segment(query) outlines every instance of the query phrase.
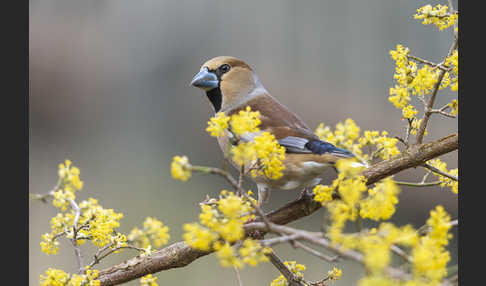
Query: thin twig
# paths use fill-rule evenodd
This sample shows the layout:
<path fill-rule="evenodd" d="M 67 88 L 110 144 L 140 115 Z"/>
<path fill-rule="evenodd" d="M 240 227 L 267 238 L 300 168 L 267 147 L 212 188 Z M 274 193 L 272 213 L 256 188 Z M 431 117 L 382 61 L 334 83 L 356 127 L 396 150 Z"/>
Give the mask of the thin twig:
<path fill-rule="evenodd" d="M 293 241 L 299 238 L 300 235 L 298 234 L 295 234 L 291 235 L 283 235 L 272 238 L 261 240 L 260 243 L 263 246 L 271 246 L 277 244 L 285 243 L 286 242 Z"/>
<path fill-rule="evenodd" d="M 238 196 L 241 196 L 241 194 L 240 190 L 242 189 L 242 185 L 244 180 L 245 170 L 244 172 L 245 168 L 245 167 L 243 163 L 240 169 L 239 177 L 238 182 Z"/>
<path fill-rule="evenodd" d="M 396 184 L 401 185 L 408 186 L 421 187 L 436 186 L 441 184 L 441 182 L 440 181 L 428 182 L 427 183 L 423 182 L 415 183 L 411 182 L 395 181 Z"/>
<path fill-rule="evenodd" d="M 441 65 L 442 64 L 437 64 L 421 58 L 411 55 L 407 55 L 408 58 L 418 62 L 424 64 L 428 65 L 434 68 L 438 68 L 447 72 L 448 70 L 449 72 L 450 68 L 447 68 Z"/>
<path fill-rule="evenodd" d="M 240 275 L 239 269 L 235 266 L 233 268 L 236 274 L 237 279 L 238 283 L 239 286 L 243 286 L 242 281 Z"/>
<path fill-rule="evenodd" d="M 112 246 L 114 244 L 110 244 L 98 250 L 96 254 L 94 256 L 94 260 L 89 264 L 90 268 L 97 264 L 103 259 L 115 252 L 122 249 L 131 249 L 136 250 L 140 252 L 144 252 L 146 250 L 145 249 L 137 247 L 130 245 L 116 247 L 105 253 L 106 254 L 101 255 L 101 253 Z"/>
<path fill-rule="evenodd" d="M 292 241 L 292 243 L 295 247 L 300 248 L 308 252 L 313 255 L 322 259 L 328 262 L 335 262 L 339 259 L 339 255 L 331 256 L 326 255 L 304 244 L 298 241 Z"/>
<path fill-rule="evenodd" d="M 305 285 L 302 278 L 294 274 L 284 263 L 273 251 L 266 255 L 270 258 L 270 261 L 279 271 L 285 278 L 290 286 L 305 286 Z"/>
<path fill-rule="evenodd" d="M 225 179 L 226 179 L 228 183 L 235 188 L 236 191 L 242 191 L 242 190 L 239 186 L 238 181 L 235 180 L 230 174 L 230 173 L 218 168 L 202 166 L 191 166 L 191 170 L 194 171 L 201 172 L 207 174 L 215 174 L 221 176 Z"/>
<path fill-rule="evenodd" d="M 440 175 L 446 177 L 455 181 L 458 181 L 458 178 L 454 176 L 444 172 L 435 167 L 430 165 L 431 164 L 424 164 L 423 167 L 430 170 L 431 171 Z"/>
<path fill-rule="evenodd" d="M 435 100 L 438 91 L 441 83 L 445 75 L 446 71 L 441 69 L 439 75 L 435 84 L 434 85 L 432 93 L 430 98 L 425 107 L 425 112 L 418 130 L 416 138 L 416 144 L 420 144 L 422 143 L 426 128 L 430 117 L 432 113 L 431 114 Z M 450 56 L 457 47 L 458 45 L 458 40 L 459 39 L 455 38 L 450 48 L 446 58 Z"/>
<path fill-rule="evenodd" d="M 434 114 L 440 114 L 450 118 L 456 118 L 456 116 L 454 115 L 452 115 L 439 109 L 433 109 L 429 111 L 431 112 L 429 113 Z"/>
<path fill-rule="evenodd" d="M 407 255 L 405 251 L 404 251 L 399 247 L 395 245 L 391 245 L 390 250 L 394 253 L 396 254 L 403 259 L 408 263 L 412 263 L 413 262 L 411 257 Z"/>
<path fill-rule="evenodd" d="M 79 219 L 81 210 L 77 204 L 73 199 L 69 199 L 69 202 L 71 206 L 75 213 L 75 216 L 73 222 L 73 236 L 71 240 L 72 244 L 74 248 L 75 255 L 77 259 L 78 265 L 79 273 L 83 273 L 84 269 L 83 264 L 83 260 L 77 239 L 78 230 L 77 226 Z"/>

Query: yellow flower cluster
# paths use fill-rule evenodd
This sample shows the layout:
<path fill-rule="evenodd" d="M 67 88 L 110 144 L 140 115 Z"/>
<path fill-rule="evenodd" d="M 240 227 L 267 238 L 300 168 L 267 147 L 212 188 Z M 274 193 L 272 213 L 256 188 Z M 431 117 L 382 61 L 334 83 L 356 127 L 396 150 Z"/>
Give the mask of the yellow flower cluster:
<path fill-rule="evenodd" d="M 430 165 L 438 169 L 443 172 L 456 177 L 458 176 L 458 168 L 452 169 L 448 171 L 447 169 L 447 165 L 446 163 L 441 161 L 441 160 L 437 158 L 427 162 Z M 441 183 L 440 187 L 451 187 L 451 191 L 456 194 L 458 194 L 458 181 L 456 181 L 450 178 L 434 173 L 434 174 L 438 176 Z"/>
<path fill-rule="evenodd" d="M 81 245 L 85 243 L 88 238 L 97 246 L 101 247 L 108 243 L 112 243 L 114 229 L 119 226 L 119 221 L 124 215 L 120 213 L 115 213 L 113 209 L 105 209 L 98 203 L 96 199 L 90 198 L 87 201 L 83 201 L 79 204 L 80 214 L 76 227 L 78 230 L 77 243 Z M 75 211 L 71 210 L 67 213 L 59 213 L 51 219 L 51 233 L 47 233 L 42 236 L 43 241 L 40 243 L 42 251 L 47 254 L 56 254 L 58 250 L 58 242 L 54 239 L 63 234 L 68 238 L 73 238 L 73 227 L 75 215 Z M 122 236 L 114 239 L 118 241 L 123 240 Z"/>
<path fill-rule="evenodd" d="M 415 19 L 423 19 L 422 24 L 426 25 L 429 24 L 433 24 L 441 30 L 445 29 L 453 25 L 457 21 L 458 17 L 457 13 L 450 14 L 448 11 L 449 7 L 444 5 L 439 4 L 434 7 L 429 4 L 417 9 L 417 14 L 413 15 Z"/>
<path fill-rule="evenodd" d="M 252 170 L 252 175 L 255 176 L 264 174 L 267 178 L 277 179 L 283 175 L 282 171 L 286 168 L 282 163 L 285 158 L 285 148 L 279 145 L 274 135 L 267 132 L 263 132 L 255 138 L 253 143 L 261 168 L 257 168 Z"/>
<path fill-rule="evenodd" d="M 388 219 L 392 216 L 395 211 L 395 206 L 398 202 L 397 196 L 400 190 L 393 180 L 389 177 L 380 182 L 376 184 L 376 186 L 368 190 L 368 197 L 360 201 L 360 216 L 363 218 L 368 218 L 377 221 L 381 219 L 384 220 Z"/>
<path fill-rule="evenodd" d="M 269 261 L 265 254 L 272 250 L 266 247 L 262 247 L 259 242 L 251 239 L 245 239 L 239 247 L 238 253 L 232 246 L 233 243 L 243 240 L 245 235 L 243 224 L 249 220 L 254 218 L 252 205 L 257 201 L 251 197 L 252 192 L 248 191 L 248 198 L 238 196 L 232 192 L 223 190 L 218 200 L 212 199 L 205 203 L 201 203 L 201 214 L 199 215 L 200 223 L 195 223 L 185 224 L 183 237 L 187 244 L 193 248 L 205 251 L 216 250 L 216 255 L 219 259 L 222 266 L 226 267 L 233 266 L 240 268 L 245 264 L 255 266 L 259 263 Z"/>
<path fill-rule="evenodd" d="M 457 99 L 452 100 L 449 104 L 448 104 L 452 110 L 451 110 L 450 114 L 454 116 L 457 116 L 458 114 L 458 103 Z"/>
<path fill-rule="evenodd" d="M 260 114 L 258 111 L 251 111 L 251 109 L 248 105 L 245 110 L 241 110 L 238 114 L 232 115 L 230 120 L 231 130 L 234 133 L 238 136 L 240 136 L 246 133 L 252 133 L 259 132 L 259 126 L 261 122 L 259 118 Z"/>
<path fill-rule="evenodd" d="M 87 267 L 86 274 L 81 275 L 75 274 L 69 274 L 61 270 L 57 269 L 50 268 L 46 270 L 45 275 L 40 274 L 40 285 L 43 286 L 97 286 L 101 285 L 100 281 L 96 279 L 98 276 L 98 270 L 92 270 Z"/>
<path fill-rule="evenodd" d="M 115 228 L 119 227 L 119 220 L 123 217 L 123 213 L 117 213 L 112 209 L 105 209 L 100 205 L 96 199 L 90 198 L 86 201 L 82 201 L 79 205 L 82 213 L 79 220 L 79 226 L 88 223 L 89 225 L 88 229 L 80 229 L 80 234 L 90 238 L 93 244 L 94 244 L 98 247 L 102 247 L 105 245 L 110 243 Z"/>
<path fill-rule="evenodd" d="M 54 235 L 49 233 L 46 233 L 41 236 L 43 241 L 42 240 L 40 244 L 41 248 L 41 251 L 49 255 L 52 254 L 57 254 L 59 248 L 59 243 L 58 241 L 54 239 Z"/>
<path fill-rule="evenodd" d="M 396 50 L 391 50 L 390 54 L 396 65 L 395 69 L 394 78 L 397 82 L 395 86 L 390 88 L 389 93 L 390 95 L 388 99 L 395 107 L 402 110 L 402 118 L 409 120 L 412 124 L 411 134 L 415 134 L 421 121 L 416 118 L 418 112 L 416 108 L 410 104 L 411 100 L 411 95 L 417 96 L 423 99 L 424 96 L 432 91 L 437 81 L 440 72 L 438 68 L 424 64 L 419 68 L 409 54 L 409 49 L 399 44 L 396 46 Z M 451 83 L 451 90 L 456 83 L 457 85 L 457 74 L 454 78 L 448 73 L 446 73 L 438 89 L 442 89 Z"/>
<path fill-rule="evenodd" d="M 334 133 L 330 128 L 322 123 L 316 128 L 315 133 L 320 139 L 328 142 L 337 146 L 351 151 L 359 160 L 368 162 L 377 156 L 383 159 L 388 159 L 401 153 L 396 145 L 398 141 L 397 139 L 388 137 L 388 132 L 384 131 L 381 134 L 377 131 L 364 131 L 363 136 L 360 137 L 360 127 L 351 119 L 349 118 L 345 120 L 344 124 L 340 122 L 337 124 Z M 374 147 L 376 149 L 374 154 L 365 154 L 364 147 Z"/>
<path fill-rule="evenodd" d="M 342 270 L 339 269 L 335 267 L 333 267 L 333 269 L 329 271 L 328 272 L 328 279 L 332 281 L 335 280 L 339 280 L 339 279 L 342 275 Z"/>
<path fill-rule="evenodd" d="M 438 285 L 442 278 L 447 275 L 446 267 L 450 257 L 449 252 L 445 249 L 451 236 L 448 232 L 451 226 L 450 223 L 450 217 L 445 211 L 442 206 L 438 206 L 430 212 L 430 217 L 427 221 L 427 226 L 431 228 L 431 231 L 426 234 L 425 236 L 421 237 L 416 247 L 412 248 L 413 269 L 414 275 L 417 280 L 421 280 L 424 279 L 432 285 Z"/>
<path fill-rule="evenodd" d="M 142 230 L 137 227 L 133 228 L 128 236 L 128 240 L 132 242 L 137 246 L 142 248 L 146 248 L 153 244 L 157 248 L 161 247 L 161 246 L 166 244 L 170 238 L 169 232 L 169 228 L 156 218 L 147 217 L 143 224 Z"/>
<path fill-rule="evenodd" d="M 140 282 L 140 286 L 158 286 L 158 283 L 155 281 L 159 278 L 155 277 L 153 277 L 152 274 L 148 274 L 148 275 L 141 277 Z"/>
<path fill-rule="evenodd" d="M 360 173 L 364 167 L 358 167 L 349 159 L 338 160 L 336 166 L 339 171 L 338 178 L 334 180 L 331 186 L 318 186 L 314 188 L 315 200 L 326 206 L 330 214 L 331 222 L 328 232 L 332 244 L 347 248 L 360 250 L 364 255 L 364 262 L 368 269 L 375 271 L 381 271 L 390 261 L 391 257 L 390 248 L 392 243 L 410 243 L 411 232 L 416 233 L 408 227 L 398 229 L 390 224 L 381 224 L 379 230 L 372 230 L 369 234 L 349 235 L 343 233 L 347 221 L 355 221 L 358 217 L 371 219 L 376 221 L 389 219 L 395 211 L 395 206 L 398 202 L 399 187 L 389 177 L 376 184 L 372 189 L 367 189 L 364 178 Z M 336 190 L 341 200 L 331 200 L 331 195 Z M 364 197 L 364 193 L 368 190 L 368 196 Z"/>
<path fill-rule="evenodd" d="M 61 163 L 60 162 L 59 167 L 58 174 L 60 179 L 64 185 L 72 185 L 73 188 L 77 190 L 81 190 L 83 186 L 83 181 L 81 181 L 79 177 L 80 171 L 78 167 L 72 166 L 71 167 L 72 163 L 70 160 L 65 160 L 65 164 Z"/>
<path fill-rule="evenodd" d="M 333 241 L 338 241 L 347 220 L 355 221 L 357 217 L 359 204 L 363 194 L 367 189 L 363 175 L 362 177 L 358 175 L 365 167 L 358 167 L 353 164 L 354 159 L 342 159 L 337 162 L 336 166 L 339 172 L 338 177 L 333 182 L 331 186 L 327 186 L 317 185 L 313 191 L 315 195 L 314 199 L 322 204 L 323 206 L 326 205 L 331 216 L 332 222 L 329 230 L 329 234 Z M 332 193 L 336 191 L 338 193 L 341 199 L 332 201 Z"/>
<path fill-rule="evenodd" d="M 112 235 L 110 238 L 110 248 L 112 249 L 121 248 L 127 246 L 127 238 L 124 234 L 120 233 L 116 233 L 116 235 Z M 115 253 L 117 253 L 121 250 L 117 250 L 119 251 L 115 251 Z"/>
<path fill-rule="evenodd" d="M 79 177 L 80 171 L 78 167 L 72 166 L 72 162 L 68 159 L 63 163 L 59 163 L 58 174 L 59 178 L 57 187 L 53 194 L 54 198 L 52 203 L 55 207 L 59 208 L 64 212 L 70 205 L 70 201 L 75 200 L 75 191 L 81 190 L 83 186 L 83 181 L 81 181 Z"/>
<path fill-rule="evenodd" d="M 185 156 L 174 156 L 173 160 L 171 164 L 171 173 L 173 178 L 176 179 L 183 181 L 187 181 L 190 178 L 191 174 L 191 166 L 187 157 Z"/>
<path fill-rule="evenodd" d="M 410 101 L 410 92 L 414 95 L 422 96 L 431 91 L 438 77 L 438 71 L 427 65 L 425 65 L 419 69 L 416 63 L 409 59 L 409 49 L 404 47 L 401 45 L 397 45 L 395 50 L 391 50 L 390 54 L 396 65 L 395 70 L 394 77 L 398 84 L 394 88 L 390 88 L 390 94 L 389 101 L 393 103 L 398 108 L 404 108 Z"/>
<path fill-rule="evenodd" d="M 352 119 L 350 118 L 345 120 L 344 124 L 340 122 L 337 123 L 333 133 L 330 128 L 322 123 L 316 128 L 315 133 L 321 140 L 324 140 L 339 147 L 344 148 L 350 151 L 354 154 L 359 156 L 362 152 L 355 143 L 355 140 L 359 138 L 360 129 Z"/>
<path fill-rule="evenodd" d="M 378 155 L 383 159 L 386 160 L 401 153 L 396 145 L 399 139 L 388 137 L 388 132 L 383 130 L 380 136 L 378 131 L 368 131 L 368 130 L 364 132 L 363 137 L 359 137 L 359 143 L 358 147 L 362 149 L 363 147 L 367 146 L 374 145 L 378 151 Z M 365 160 L 369 158 L 368 156 L 364 156 Z"/>
<path fill-rule="evenodd" d="M 364 182 L 359 176 L 359 172 L 350 168 L 352 164 L 342 159 L 342 163 L 337 165 L 340 173 L 331 186 L 321 186 L 315 188 L 316 198 L 325 197 L 324 202 L 331 216 L 331 224 L 327 232 L 333 245 L 338 245 L 344 249 L 354 249 L 360 251 L 363 255 L 363 259 L 368 275 L 360 280 L 358 285 L 376 285 L 372 283 L 386 283 L 377 285 L 398 285 L 399 282 L 391 280 L 384 272 L 385 268 L 390 265 L 392 256 L 391 249 L 392 245 L 403 246 L 410 252 L 413 272 L 413 280 L 408 285 L 436 285 L 446 274 L 446 265 L 449 260 L 449 253 L 445 248 L 451 236 L 448 232 L 450 228 L 450 217 L 440 205 L 432 212 L 426 223 L 430 230 L 425 236 L 420 237 L 418 232 L 410 225 L 399 227 L 387 222 L 381 223 L 378 228 L 351 234 L 342 233 L 346 222 L 356 220 L 358 209 L 360 217 L 375 220 L 388 220 L 395 211 L 395 205 L 398 201 L 396 196 L 399 190 L 393 180 L 388 178 L 376 184 L 374 188 L 368 190 L 368 196 L 362 199 L 362 195 L 366 189 Z M 335 190 L 338 192 L 341 198 L 340 200 L 329 201 L 330 193 Z"/>
<path fill-rule="evenodd" d="M 260 114 L 258 111 L 252 111 L 248 105 L 245 110 L 242 110 L 230 117 L 221 112 L 215 115 L 208 123 L 207 131 L 214 137 L 222 136 L 225 130 L 229 130 L 240 142 L 235 146 L 231 147 L 230 153 L 234 162 L 241 167 L 242 166 L 251 167 L 251 174 L 254 178 L 259 175 L 264 175 L 269 178 L 274 179 L 280 178 L 283 174 L 282 172 L 285 167 L 282 162 L 285 157 L 285 148 L 279 145 L 274 135 L 267 132 L 260 132 L 259 126 L 261 122 L 259 118 Z M 246 142 L 238 139 L 248 133 L 257 134 L 253 140 Z"/>
<path fill-rule="evenodd" d="M 451 70 L 451 71 L 444 76 L 444 80 L 447 79 L 447 83 L 449 84 L 452 91 L 458 91 L 458 51 L 456 48 L 450 56 L 446 58 L 444 65 L 452 69 Z"/>
<path fill-rule="evenodd" d="M 66 160 L 64 164 L 59 164 L 59 181 L 56 187 L 57 191 L 53 192 L 53 204 L 62 210 L 50 220 L 51 232 L 42 235 L 42 240 L 40 244 L 42 252 L 49 254 L 57 254 L 59 247 L 58 237 L 74 238 L 74 229 L 76 229 L 76 244 L 81 245 L 90 240 L 97 247 L 108 247 L 116 253 L 128 245 L 127 236 L 114 230 L 120 226 L 119 220 L 123 217 L 123 213 L 117 213 L 112 209 L 104 209 L 95 198 L 89 198 L 77 204 L 75 200 L 74 192 L 81 189 L 83 184 L 79 177 L 79 169 L 72 165 L 72 161 Z M 144 223 L 143 228 L 140 232 L 135 228 L 129 236 L 129 238 L 139 244 L 145 251 L 142 255 L 147 255 L 151 253 L 151 246 L 144 243 L 152 241 L 154 245 L 158 247 L 166 243 L 169 239 L 168 228 L 160 221 L 149 216 Z M 44 275 L 40 276 L 40 285 L 62 285 L 77 286 L 86 285 L 91 286 L 100 285 L 100 281 L 96 279 L 98 275 L 98 270 L 92 270 L 87 266 L 83 275 L 65 273 L 61 270 L 49 268 Z"/>
<path fill-rule="evenodd" d="M 208 126 L 206 130 L 210 135 L 214 137 L 218 137 L 223 135 L 225 130 L 229 127 L 228 123 L 230 119 L 230 117 L 226 116 L 223 112 L 219 112 L 213 117 L 212 117 L 208 123 Z"/>
<path fill-rule="evenodd" d="M 96 199 L 90 198 L 86 201 L 82 201 L 78 206 L 80 210 L 78 220 L 74 226 L 76 213 L 71 204 L 74 204 L 75 196 L 74 191 L 81 190 L 83 183 L 79 177 L 80 170 L 72 164 L 71 160 L 67 160 L 59 165 L 59 182 L 57 186 L 58 190 L 53 193 L 53 205 L 61 209 L 61 212 L 51 219 L 51 233 L 42 234 L 41 250 L 47 254 L 57 254 L 59 244 L 56 239 L 64 235 L 68 238 L 73 238 L 73 227 L 78 228 L 77 243 L 81 245 L 88 239 L 92 241 L 95 245 L 101 247 L 108 243 L 113 243 L 116 245 L 124 245 L 126 238 L 118 234 L 112 236 L 115 228 L 119 226 L 119 221 L 124 215 L 120 213 L 115 213 L 113 209 L 105 209 L 100 205 Z M 70 211 L 66 208 L 71 206 Z"/>
<path fill-rule="evenodd" d="M 284 261 L 285 266 L 297 276 L 303 278 L 304 276 L 303 272 L 304 272 L 306 268 L 305 265 L 299 264 L 295 262 L 297 261 Z M 271 282 L 270 286 L 287 286 L 289 285 L 287 280 L 281 273 L 280 276 L 275 279 Z"/>

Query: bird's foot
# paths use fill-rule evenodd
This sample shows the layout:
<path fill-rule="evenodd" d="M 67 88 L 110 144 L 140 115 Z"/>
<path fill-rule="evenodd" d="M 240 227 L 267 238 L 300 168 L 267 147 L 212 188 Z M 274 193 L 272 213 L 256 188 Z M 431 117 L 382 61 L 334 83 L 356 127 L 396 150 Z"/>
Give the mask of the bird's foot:
<path fill-rule="evenodd" d="M 313 190 L 306 187 L 306 188 L 303 189 L 299 197 L 299 199 L 304 198 L 312 198 L 314 194 L 313 195 Z"/>
<path fill-rule="evenodd" d="M 250 230 L 248 231 L 247 232 L 247 236 L 252 238 L 255 239 L 263 239 L 265 234 L 265 232 L 258 230 Z M 248 224 L 254 222 L 260 221 L 255 217 L 251 217 L 243 224 Z"/>

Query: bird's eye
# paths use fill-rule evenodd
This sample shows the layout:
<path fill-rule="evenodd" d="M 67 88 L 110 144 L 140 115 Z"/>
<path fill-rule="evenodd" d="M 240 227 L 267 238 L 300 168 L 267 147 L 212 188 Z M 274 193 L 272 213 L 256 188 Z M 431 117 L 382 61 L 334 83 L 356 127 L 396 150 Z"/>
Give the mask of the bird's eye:
<path fill-rule="evenodd" d="M 222 73 L 225 73 L 229 71 L 230 70 L 230 66 L 227 64 L 222 64 L 224 65 L 220 66 L 220 69 Z"/>

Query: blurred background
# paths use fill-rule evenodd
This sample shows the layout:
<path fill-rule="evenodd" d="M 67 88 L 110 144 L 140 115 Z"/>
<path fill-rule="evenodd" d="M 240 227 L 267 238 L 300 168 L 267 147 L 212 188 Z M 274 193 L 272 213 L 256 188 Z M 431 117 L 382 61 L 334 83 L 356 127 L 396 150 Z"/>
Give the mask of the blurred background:
<path fill-rule="evenodd" d="M 201 90 L 189 86 L 189 82 L 205 61 L 215 56 L 226 55 L 239 57 L 254 68 L 268 91 L 301 117 L 313 130 L 321 122 L 332 127 L 350 117 L 364 130 L 388 130 L 391 136 L 404 136 L 406 124 L 397 109 L 387 100 L 389 88 L 393 85 L 394 63 L 388 52 L 399 44 L 409 47 L 414 55 L 439 63 L 448 51 L 452 38 L 452 30 L 440 31 L 435 26 L 425 26 L 413 19 L 416 9 L 426 4 L 447 4 L 447 1 L 394 1 L 386 0 L 364 1 L 295 1 L 287 0 L 207 1 L 55 0 L 30 0 L 30 99 L 30 176 L 30 193 L 46 193 L 56 184 L 58 164 L 68 158 L 80 169 L 85 188 L 76 195 L 79 201 L 95 196 L 104 207 L 124 214 L 119 231 L 127 233 L 135 226 L 141 226 L 147 216 L 157 217 L 170 227 L 171 243 L 182 240 L 182 224 L 198 220 L 198 203 L 208 195 L 214 198 L 227 184 L 220 178 L 195 174 L 185 183 L 171 179 L 170 165 L 173 155 L 187 155 L 194 164 L 222 166 L 222 156 L 215 140 L 204 131 L 213 109 Z M 38 285 L 39 275 L 51 266 L 75 273 L 77 264 L 70 243 L 62 240 L 58 255 L 48 256 L 40 250 L 41 234 L 50 231 L 49 221 L 57 212 L 52 205 L 31 201 L 29 209 L 29 258 L 30 285 Z M 424 225 L 430 210 L 438 204 L 443 205 L 453 218 L 457 218 L 457 197 L 447 189 L 402 187 L 396 212 L 392 221 L 399 225 L 410 223 L 417 227 Z M 214 255 L 208 255 L 183 268 L 158 273 L 160 285 L 238 285 L 233 269 L 221 267 Z M 307 265 L 306 278 L 318 281 L 333 265 L 343 269 L 343 277 L 333 285 L 354 285 L 363 273 L 363 268 L 351 261 L 328 263 L 287 245 L 279 245 L 276 250 L 285 260 L 296 260 Z M 243 285 L 267 285 L 280 274 L 268 263 L 255 268 L 247 267 L 241 271 Z M 430 120 L 428 141 L 457 131 L 457 120 L 435 116 Z M 265 210 L 274 209 L 298 197 L 298 192 L 273 192 Z M 291 225 L 315 230 L 321 224 L 324 209 Z M 127 250 L 106 260 L 98 268 L 103 269 L 135 255 L 133 251 Z M 418 168 L 395 175 L 398 180 L 418 181 L 425 172 Z M 450 246 L 451 264 L 457 264 L 457 227 Z M 448 90 L 440 93 L 435 106 L 447 104 L 455 95 Z M 449 168 L 457 168 L 457 151 L 443 157 Z M 94 249 L 83 245 L 84 260 L 91 261 Z M 332 180 L 336 174 L 329 170 L 324 182 Z M 246 187 L 256 189 L 249 181 Z M 138 280 L 126 285 L 139 285 Z"/>

